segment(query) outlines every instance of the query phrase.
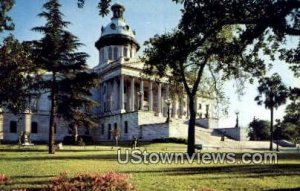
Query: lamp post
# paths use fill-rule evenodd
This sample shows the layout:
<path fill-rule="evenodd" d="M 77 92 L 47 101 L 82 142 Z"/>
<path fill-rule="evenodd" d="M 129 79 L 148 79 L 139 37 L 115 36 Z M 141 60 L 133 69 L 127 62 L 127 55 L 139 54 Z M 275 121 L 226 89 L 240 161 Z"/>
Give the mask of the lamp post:
<path fill-rule="evenodd" d="M 141 110 L 142 108 L 141 109 L 142 105 L 142 98 L 143 92 L 142 91 L 138 91 L 137 94 L 139 98 L 138 99 L 138 110 Z"/>
<path fill-rule="evenodd" d="M 239 111 L 235 111 L 236 117 L 236 123 L 235 128 L 239 128 Z"/>
<path fill-rule="evenodd" d="M 165 100 L 165 102 L 167 105 L 168 110 L 167 113 L 167 118 L 166 123 L 167 123 L 171 122 L 170 115 L 170 111 L 171 99 L 169 98 Z"/>

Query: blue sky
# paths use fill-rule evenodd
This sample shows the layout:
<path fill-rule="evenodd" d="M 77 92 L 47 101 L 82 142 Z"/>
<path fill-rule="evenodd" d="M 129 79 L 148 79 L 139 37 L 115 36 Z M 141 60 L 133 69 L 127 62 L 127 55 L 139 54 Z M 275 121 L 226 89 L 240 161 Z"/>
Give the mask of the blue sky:
<path fill-rule="evenodd" d="M 125 17 L 127 22 L 136 32 L 137 41 L 142 45 L 144 41 L 157 34 L 161 34 L 176 27 L 179 21 L 181 15 L 180 10 L 180 6 L 175 4 L 170 0 L 122 0 L 118 1 L 126 7 Z M 92 67 L 98 65 L 98 50 L 93 46 L 100 36 L 100 32 L 101 26 L 109 23 L 111 15 L 104 18 L 98 16 L 97 4 L 98 0 L 86 0 L 85 8 L 81 9 L 77 8 L 76 0 L 61 0 L 62 10 L 65 16 L 65 20 L 73 24 L 69 26 L 69 30 L 79 38 L 81 42 L 85 44 L 80 50 L 89 54 L 88 64 Z M 257 105 L 253 98 L 257 95 L 257 82 L 253 85 L 246 84 L 245 95 L 240 98 L 234 91 L 235 87 L 233 82 L 227 82 L 225 89 L 226 93 L 231 101 L 228 118 L 221 119 L 220 124 L 221 127 L 227 127 L 234 126 L 235 122 L 235 112 L 237 109 L 240 113 L 240 121 L 242 126 L 247 126 L 254 116 L 261 119 L 269 119 L 269 111 Z M 12 33 L 20 40 L 30 40 L 39 39 L 42 35 L 31 31 L 31 28 L 43 25 L 44 21 L 36 15 L 42 11 L 41 6 L 47 0 L 16 0 L 16 4 L 10 13 L 16 25 L 15 31 Z M 277 61 L 274 65 L 274 67 L 270 73 L 278 72 L 288 86 L 300 86 L 300 79 L 294 79 L 292 73 L 287 69 L 287 64 Z M 275 113 L 275 119 L 283 116 L 285 106 L 278 109 Z M 291 46 L 298 42 L 291 38 L 289 39 Z"/>

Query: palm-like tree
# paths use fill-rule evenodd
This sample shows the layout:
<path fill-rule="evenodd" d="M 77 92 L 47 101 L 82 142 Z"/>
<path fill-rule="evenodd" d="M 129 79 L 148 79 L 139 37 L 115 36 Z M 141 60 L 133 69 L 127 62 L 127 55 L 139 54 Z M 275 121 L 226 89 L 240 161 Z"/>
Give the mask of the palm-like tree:
<path fill-rule="evenodd" d="M 272 152 L 273 148 L 273 124 L 274 108 L 276 109 L 281 105 L 285 104 L 286 100 L 288 96 L 288 88 L 283 84 L 280 76 L 276 73 L 270 77 L 266 77 L 259 80 L 259 85 L 257 89 L 258 89 L 259 95 L 255 98 L 255 102 L 256 100 L 259 106 L 260 105 L 264 104 L 267 109 L 270 109 L 271 120 L 270 131 L 270 149 Z"/>

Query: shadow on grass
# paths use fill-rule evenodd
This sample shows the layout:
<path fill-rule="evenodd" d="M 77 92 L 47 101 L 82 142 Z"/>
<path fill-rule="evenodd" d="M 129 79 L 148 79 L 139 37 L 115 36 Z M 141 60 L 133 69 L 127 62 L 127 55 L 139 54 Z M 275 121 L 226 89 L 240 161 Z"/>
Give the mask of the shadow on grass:
<path fill-rule="evenodd" d="M 280 176 L 296 176 L 300 175 L 300 164 L 275 164 L 273 165 L 238 165 L 216 166 L 194 167 L 183 168 L 177 167 L 179 168 L 170 168 L 155 170 L 146 171 L 144 170 L 138 171 L 140 170 L 134 171 L 124 171 L 124 173 L 162 173 L 173 176 L 195 175 L 196 174 L 215 174 L 228 176 L 229 174 L 232 179 L 232 175 L 237 178 L 241 177 L 242 178 L 254 178 Z M 211 177 L 211 179 L 215 179 L 218 177 Z"/>
<path fill-rule="evenodd" d="M 117 161 L 117 154 L 103 154 L 79 155 L 70 155 L 66 156 L 58 155 L 46 155 L 41 156 L 19 157 L 14 157 L 4 158 L 0 158 L 0 161 L 12 160 L 15 161 L 39 161 L 50 160 L 48 161 L 55 160 L 92 160 L 103 161 L 101 160 L 109 161 L 107 160 Z M 119 155 L 123 158 L 125 158 L 125 154 L 121 154 L 123 155 Z"/>
<path fill-rule="evenodd" d="M 299 191 L 300 189 L 300 187 L 296 187 L 298 188 L 285 188 L 277 189 L 263 190 L 266 191 Z"/>

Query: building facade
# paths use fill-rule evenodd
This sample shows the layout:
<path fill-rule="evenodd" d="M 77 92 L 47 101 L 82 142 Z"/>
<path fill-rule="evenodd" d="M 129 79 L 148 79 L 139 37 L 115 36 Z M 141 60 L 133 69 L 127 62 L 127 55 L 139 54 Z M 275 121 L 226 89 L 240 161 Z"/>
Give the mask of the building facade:
<path fill-rule="evenodd" d="M 92 90 L 94 99 L 98 101 L 99 105 L 95 110 L 95 114 L 99 119 L 99 127 L 90 130 L 90 135 L 97 141 L 108 141 L 113 139 L 112 135 L 112 131 L 117 130 L 120 132 L 120 140 L 130 140 L 134 137 L 144 140 L 150 140 L 159 138 L 176 137 L 186 138 L 189 117 L 188 100 L 186 95 L 176 95 L 171 97 L 167 79 L 157 79 L 149 77 L 145 77 L 142 72 L 144 65 L 138 58 L 137 53 L 140 48 L 139 44 L 136 40 L 134 31 L 126 22 L 124 18 L 125 7 L 119 4 L 114 4 L 112 7 L 113 16 L 109 24 L 101 29 L 101 35 L 95 45 L 99 52 L 99 64 L 92 70 L 99 74 L 100 85 L 99 88 Z M 0 116 L 0 133 L 2 127 L 2 136 L 4 141 L 12 142 L 18 140 L 18 134 L 22 131 L 30 132 L 32 141 L 48 141 L 49 118 L 50 104 L 47 95 L 41 95 L 37 100 L 30 110 L 22 114 L 16 115 L 8 113 L 2 113 Z M 197 125 L 209 128 L 218 128 L 218 119 L 216 109 L 216 101 L 210 98 L 198 96 L 195 102 L 195 106 L 198 116 Z M 68 127 L 68 123 L 59 119 L 56 131 L 56 140 L 61 141 L 65 136 L 69 135 Z M 168 113 L 168 109 L 171 121 L 167 123 Z"/>

